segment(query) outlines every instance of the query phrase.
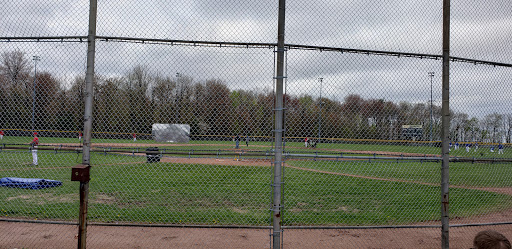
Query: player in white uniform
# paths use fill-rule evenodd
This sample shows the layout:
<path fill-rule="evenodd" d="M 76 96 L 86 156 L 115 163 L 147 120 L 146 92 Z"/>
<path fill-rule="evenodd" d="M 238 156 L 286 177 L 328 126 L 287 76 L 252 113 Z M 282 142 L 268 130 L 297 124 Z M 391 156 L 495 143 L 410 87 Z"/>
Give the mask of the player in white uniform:
<path fill-rule="evenodd" d="M 38 161 L 37 150 L 39 142 L 39 140 L 37 136 L 37 132 L 33 132 L 34 138 L 30 144 L 32 148 L 31 149 L 33 158 L 33 162 L 32 164 L 36 166 L 38 165 Z"/>

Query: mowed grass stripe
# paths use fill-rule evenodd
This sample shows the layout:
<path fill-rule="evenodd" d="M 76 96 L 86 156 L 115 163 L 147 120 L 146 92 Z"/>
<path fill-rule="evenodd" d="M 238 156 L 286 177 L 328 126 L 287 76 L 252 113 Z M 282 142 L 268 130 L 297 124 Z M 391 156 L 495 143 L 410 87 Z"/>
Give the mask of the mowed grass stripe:
<path fill-rule="evenodd" d="M 295 167 L 314 170 L 359 176 L 380 178 L 429 184 L 440 184 L 441 178 L 441 162 L 435 162 L 387 161 L 377 162 L 360 161 L 306 160 L 288 160 L 285 164 Z M 492 163 L 488 164 L 480 163 L 460 163 L 450 163 L 450 184 L 459 186 L 478 187 L 512 187 L 512 164 L 508 163 Z"/>

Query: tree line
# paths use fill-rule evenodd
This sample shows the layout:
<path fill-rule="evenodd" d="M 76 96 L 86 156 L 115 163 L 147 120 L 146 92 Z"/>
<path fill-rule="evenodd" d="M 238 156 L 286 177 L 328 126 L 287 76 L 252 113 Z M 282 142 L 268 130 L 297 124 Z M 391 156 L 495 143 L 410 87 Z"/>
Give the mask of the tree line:
<path fill-rule="evenodd" d="M 164 75 L 153 72 L 146 66 L 137 65 L 123 76 L 108 76 L 96 75 L 94 82 L 94 107 L 93 132 L 106 135 L 123 133 L 150 134 L 153 123 L 190 124 L 191 135 L 218 136 L 230 137 L 238 134 L 253 136 L 272 136 L 273 122 L 274 92 L 270 89 L 249 90 L 231 89 L 220 78 L 196 82 L 190 75 Z M 404 139 L 402 125 L 422 125 L 421 140 L 440 140 L 441 118 L 441 107 L 427 103 L 394 102 L 381 99 L 366 99 L 353 93 L 340 100 L 303 94 L 299 95 L 284 95 L 286 137 L 308 137 L 393 140 Z M 33 66 L 22 51 L 16 50 L 2 53 L 0 67 L 0 129 L 81 131 L 83 126 L 85 91 L 85 76 L 77 76 L 68 84 L 48 72 L 38 72 L 34 75 Z M 512 136 L 512 114 L 492 113 L 481 118 L 471 117 L 464 113 L 451 111 L 450 137 L 452 141 L 502 142 L 503 137 L 509 143 Z"/>

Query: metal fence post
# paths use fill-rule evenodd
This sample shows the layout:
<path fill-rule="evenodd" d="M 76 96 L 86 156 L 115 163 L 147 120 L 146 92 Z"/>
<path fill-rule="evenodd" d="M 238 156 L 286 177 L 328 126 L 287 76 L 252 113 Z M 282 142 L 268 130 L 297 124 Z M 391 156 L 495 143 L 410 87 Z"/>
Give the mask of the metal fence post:
<path fill-rule="evenodd" d="M 450 0 L 443 0 L 443 51 L 442 74 L 442 128 L 441 132 L 442 140 L 442 158 L 441 181 L 441 202 L 442 242 L 442 249 L 449 249 L 449 139 L 450 118 L 449 101 L 449 66 L 450 52 L 449 48 L 450 42 Z"/>
<path fill-rule="evenodd" d="M 97 0 L 90 0 L 89 24 L 88 39 L 87 64 L 87 69 L 85 81 L 86 81 L 86 93 L 84 117 L 84 128 L 83 135 L 84 135 L 82 164 L 85 165 L 90 166 L 90 154 L 92 131 L 93 99 L 94 68 L 95 54 L 96 25 L 97 7 Z M 88 203 L 89 181 L 80 181 L 80 201 L 79 224 L 78 247 L 79 249 L 86 248 L 87 226 L 87 207 Z"/>
<path fill-rule="evenodd" d="M 274 249 L 277 249 L 281 247 L 281 233 L 282 235 L 281 226 L 281 194 L 283 154 L 282 138 L 283 132 L 283 114 L 284 110 L 283 107 L 284 57 L 285 47 L 284 49 L 285 21 L 285 0 L 280 0 L 279 3 L 278 28 L 278 42 L 276 71 L 276 89 L 275 112 L 275 150 L 273 190 L 273 239 L 272 243 Z"/>

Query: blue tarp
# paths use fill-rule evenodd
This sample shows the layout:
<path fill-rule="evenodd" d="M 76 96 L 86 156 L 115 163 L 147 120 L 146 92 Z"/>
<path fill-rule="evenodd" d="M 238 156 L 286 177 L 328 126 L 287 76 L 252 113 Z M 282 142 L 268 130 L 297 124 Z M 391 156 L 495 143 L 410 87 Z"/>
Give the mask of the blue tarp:
<path fill-rule="evenodd" d="M 60 181 L 44 179 L 27 178 L 23 178 L 3 177 L 5 178 L 0 178 L 0 186 L 5 187 L 17 188 L 34 189 L 38 189 L 54 187 L 61 186 L 62 182 Z"/>

